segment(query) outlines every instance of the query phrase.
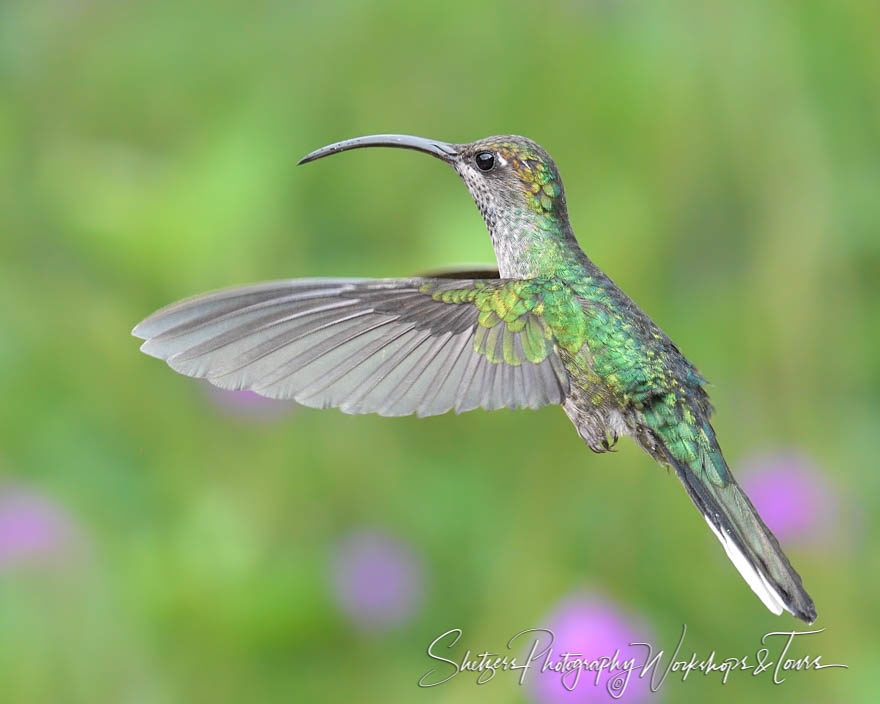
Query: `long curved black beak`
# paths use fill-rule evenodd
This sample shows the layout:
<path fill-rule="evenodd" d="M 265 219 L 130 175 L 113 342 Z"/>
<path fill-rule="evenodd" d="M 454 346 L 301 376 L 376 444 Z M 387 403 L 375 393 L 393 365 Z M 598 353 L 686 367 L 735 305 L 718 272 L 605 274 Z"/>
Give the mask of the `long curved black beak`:
<path fill-rule="evenodd" d="M 298 165 L 303 164 L 334 154 L 352 149 L 370 147 L 389 147 L 411 149 L 429 154 L 447 162 L 457 154 L 456 145 L 440 141 L 409 135 L 387 134 L 358 137 L 334 143 L 311 152 L 298 161 Z"/>

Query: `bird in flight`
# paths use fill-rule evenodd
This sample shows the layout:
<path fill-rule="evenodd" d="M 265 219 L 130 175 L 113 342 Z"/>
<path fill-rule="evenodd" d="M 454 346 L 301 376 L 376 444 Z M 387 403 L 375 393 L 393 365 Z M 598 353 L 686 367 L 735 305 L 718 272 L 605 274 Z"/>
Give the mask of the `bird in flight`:
<path fill-rule="evenodd" d="M 528 138 L 508 134 L 459 145 L 407 135 L 374 135 L 342 141 L 314 151 L 301 159 L 300 164 L 351 149 L 381 146 L 411 149 L 431 155 L 451 166 L 464 181 L 487 226 L 497 260 L 497 271 L 448 273 L 407 278 L 317 278 L 274 281 L 204 294 L 164 307 L 138 324 L 132 334 L 145 340 L 140 349 L 187 376 L 202 378 L 223 389 L 248 389 L 271 398 L 290 399 L 315 408 L 336 407 L 347 413 L 431 416 L 452 410 L 536 408 L 559 404 L 591 450 L 600 453 L 611 449 L 619 437 L 627 434 L 656 461 L 672 469 L 739 572 L 768 609 L 779 615 L 785 610 L 809 624 L 816 620 L 815 606 L 785 554 L 730 471 L 710 423 L 712 409 L 701 374 L 668 337 L 581 249 L 569 224 L 564 188 L 556 165 L 546 151 Z"/>

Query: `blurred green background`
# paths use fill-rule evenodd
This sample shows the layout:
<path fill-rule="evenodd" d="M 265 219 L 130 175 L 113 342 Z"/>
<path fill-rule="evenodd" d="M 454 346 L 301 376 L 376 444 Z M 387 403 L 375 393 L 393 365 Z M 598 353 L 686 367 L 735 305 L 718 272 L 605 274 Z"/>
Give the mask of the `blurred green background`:
<path fill-rule="evenodd" d="M 558 603 L 585 588 L 649 626 L 659 647 L 673 648 L 686 621 L 688 652 L 749 655 L 766 631 L 800 627 L 792 618 L 770 615 L 741 581 L 674 479 L 624 439 L 615 455 L 590 454 L 559 409 L 388 419 L 286 407 L 264 409 L 216 394 L 141 354 L 129 331 L 144 315 L 180 297 L 233 284 L 300 276 L 399 276 L 457 263 L 492 262 L 490 242 L 461 182 L 437 161 L 395 150 L 361 151 L 296 169 L 299 156 L 330 141 L 374 132 L 407 132 L 458 142 L 511 131 L 533 137 L 554 155 L 565 180 L 573 225 L 585 249 L 668 333 L 712 382 L 716 427 L 732 468 L 785 452 L 814 468 L 830 506 L 812 540 L 782 539 L 816 602 L 824 632 L 796 649 L 851 668 L 802 673 L 775 687 L 766 676 L 669 680 L 652 701 L 869 701 L 878 690 L 878 487 L 880 264 L 880 11 L 874 2 L 643 3 L 627 0 L 425 4 L 410 2 L 6 1 L 0 7 L 0 440 L 0 473 L 8 516 L 0 523 L 0 633 L 0 702 L 532 701 L 510 674 L 478 688 L 470 674 L 424 691 L 415 683 L 431 666 L 424 649 L 439 633 L 460 626 L 463 648 L 502 650 L 513 633 L 542 624 Z M 415 574 L 411 608 L 384 624 L 362 624 L 339 601 L 339 544 L 366 531 L 391 537 Z"/>

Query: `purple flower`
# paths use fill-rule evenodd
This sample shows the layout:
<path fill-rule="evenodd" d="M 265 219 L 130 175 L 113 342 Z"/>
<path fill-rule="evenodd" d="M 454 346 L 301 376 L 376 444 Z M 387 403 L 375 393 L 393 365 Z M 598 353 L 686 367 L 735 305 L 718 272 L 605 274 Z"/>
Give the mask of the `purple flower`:
<path fill-rule="evenodd" d="M 49 564 L 62 561 L 79 544 L 78 535 L 71 520 L 65 511 L 48 499 L 17 486 L 5 485 L 0 488 L 0 572 L 32 564 Z"/>
<path fill-rule="evenodd" d="M 205 384 L 216 404 L 224 413 L 244 419 L 261 420 L 272 420 L 278 418 L 287 412 L 297 407 L 296 402 L 273 399 L 262 396 L 251 390 L 241 390 L 235 391 L 222 389 L 210 384 Z"/>
<path fill-rule="evenodd" d="M 383 629 L 404 623 L 416 613 L 423 599 L 423 573 L 421 562 L 407 545 L 395 538 L 379 532 L 363 531 L 348 535 L 336 546 L 332 567 L 332 579 L 336 602 L 341 611 L 359 627 L 369 630 Z"/>
<path fill-rule="evenodd" d="M 631 642 L 652 642 L 650 631 L 646 626 L 626 615 L 620 607 L 611 601 L 593 594 L 581 594 L 566 598 L 541 625 L 553 632 L 554 638 L 549 660 L 541 659 L 533 663 L 534 668 L 548 664 L 543 672 L 536 672 L 530 687 L 532 698 L 541 704 L 606 702 L 642 702 L 650 695 L 650 673 L 644 678 L 639 677 L 647 652 L 644 646 L 629 646 Z M 564 653 L 570 653 L 568 664 L 580 659 L 582 665 L 563 673 Z M 597 673 L 597 663 L 601 663 L 603 658 L 607 659 L 606 667 Z M 627 674 L 626 662 L 633 658 L 635 666 Z"/>
<path fill-rule="evenodd" d="M 783 541 L 792 544 L 817 542 L 833 530 L 837 521 L 838 507 L 837 494 L 809 460 L 795 453 L 781 452 L 758 456 L 744 463 L 742 470 L 742 486 L 769 528 Z"/>

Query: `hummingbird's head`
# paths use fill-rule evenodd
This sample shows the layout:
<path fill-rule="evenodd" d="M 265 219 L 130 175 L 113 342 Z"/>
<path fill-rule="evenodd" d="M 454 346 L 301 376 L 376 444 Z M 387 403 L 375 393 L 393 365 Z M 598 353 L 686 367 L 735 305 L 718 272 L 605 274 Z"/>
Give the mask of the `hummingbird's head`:
<path fill-rule="evenodd" d="M 485 138 L 468 144 L 454 145 L 457 153 L 449 161 L 464 181 L 493 235 L 501 222 L 511 217 L 521 222 L 534 221 L 539 225 L 552 226 L 555 221 L 566 222 L 567 216 L 564 189 L 557 169 L 551 157 L 540 145 L 524 137 L 512 135 Z"/>
<path fill-rule="evenodd" d="M 486 223 L 503 273 L 506 268 L 505 261 L 522 260 L 521 253 L 537 241 L 545 242 L 559 235 L 566 236 L 570 234 L 564 190 L 557 168 L 548 153 L 532 140 L 516 135 L 495 136 L 464 144 L 456 144 L 407 135 L 388 134 L 360 137 L 335 143 L 312 152 L 301 159 L 300 164 L 351 149 L 378 146 L 413 149 L 432 155 L 452 166 L 465 183 Z M 520 275 L 532 269 L 530 264 L 516 265 Z"/>

